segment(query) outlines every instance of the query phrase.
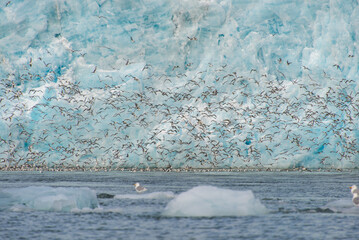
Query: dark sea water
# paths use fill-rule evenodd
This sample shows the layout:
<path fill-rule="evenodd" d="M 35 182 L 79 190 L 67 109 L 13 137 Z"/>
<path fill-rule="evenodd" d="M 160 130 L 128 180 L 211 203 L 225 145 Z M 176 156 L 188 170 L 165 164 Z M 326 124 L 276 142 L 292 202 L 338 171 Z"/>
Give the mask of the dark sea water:
<path fill-rule="evenodd" d="M 359 207 L 352 206 L 350 188 L 351 184 L 359 184 L 359 172 L 232 172 L 182 173 L 168 172 L 47 172 L 0 172 L 0 239 L 317 239 L 359 239 Z M 208 185 L 235 191 L 244 191 L 251 190 L 256 198 L 269 210 L 264 214 L 224 216 L 194 217 L 189 216 L 177 217 L 165 215 L 164 211 L 168 203 L 181 194 L 197 186 Z M 136 193 L 133 185 L 136 181 L 147 187 L 148 191 L 142 194 Z M 64 204 L 77 204 L 78 208 L 65 207 Z M 62 200 L 76 194 L 76 200 Z M 221 213 L 221 206 L 215 211 Z M 92 206 L 94 200 L 98 205 Z"/>

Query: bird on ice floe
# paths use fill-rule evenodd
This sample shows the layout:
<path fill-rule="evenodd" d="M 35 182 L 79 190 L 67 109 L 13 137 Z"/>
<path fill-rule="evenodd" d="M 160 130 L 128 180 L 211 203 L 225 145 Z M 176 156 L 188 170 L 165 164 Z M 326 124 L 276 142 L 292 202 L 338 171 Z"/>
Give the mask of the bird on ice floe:
<path fill-rule="evenodd" d="M 139 185 L 141 184 L 138 183 L 138 182 L 134 184 L 135 188 L 135 189 L 138 193 L 142 193 L 143 192 L 148 190 L 144 187 Z"/>
<path fill-rule="evenodd" d="M 352 202 L 353 202 L 355 206 L 359 206 L 359 190 L 356 185 L 353 185 L 349 188 L 351 189 L 351 193 L 353 194 Z"/>

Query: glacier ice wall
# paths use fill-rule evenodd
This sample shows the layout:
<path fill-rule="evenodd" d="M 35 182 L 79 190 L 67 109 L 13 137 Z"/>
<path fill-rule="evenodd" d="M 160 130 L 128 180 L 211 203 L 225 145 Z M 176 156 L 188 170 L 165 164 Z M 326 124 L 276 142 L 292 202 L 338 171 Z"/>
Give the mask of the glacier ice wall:
<path fill-rule="evenodd" d="M 2 169 L 43 167 L 140 168 L 358 168 L 359 133 L 358 66 L 359 5 L 357 0 L 326 0 L 314 1 L 264 0 L 260 1 L 200 0 L 167 1 L 163 0 L 49 0 L 29 1 L 20 0 L 0 2 L 0 165 Z"/>

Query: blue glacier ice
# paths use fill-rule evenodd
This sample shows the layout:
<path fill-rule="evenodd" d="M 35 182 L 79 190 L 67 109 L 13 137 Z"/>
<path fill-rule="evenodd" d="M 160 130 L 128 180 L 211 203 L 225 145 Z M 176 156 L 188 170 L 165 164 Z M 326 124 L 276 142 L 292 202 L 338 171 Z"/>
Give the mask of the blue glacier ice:
<path fill-rule="evenodd" d="M 273 169 L 309 168 L 314 169 L 352 169 L 359 167 L 359 100 L 358 96 L 359 56 L 358 48 L 359 28 L 359 0 L 320 0 L 316 1 L 286 0 L 182 0 L 49 0 L 29 1 L 20 0 L 0 2 L 0 169 L 58 168 L 117 169 L 127 168 L 150 169 L 232 168 Z"/>

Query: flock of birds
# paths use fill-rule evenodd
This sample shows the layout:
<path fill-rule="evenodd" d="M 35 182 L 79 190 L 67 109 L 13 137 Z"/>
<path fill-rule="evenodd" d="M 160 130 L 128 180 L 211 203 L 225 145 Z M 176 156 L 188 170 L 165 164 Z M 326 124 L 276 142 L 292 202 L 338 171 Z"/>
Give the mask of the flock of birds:
<path fill-rule="evenodd" d="M 355 81 L 331 76 L 324 71 L 318 74 L 305 66 L 300 77 L 288 77 L 283 69 L 293 67 L 292 62 L 278 61 L 278 71 L 270 73 L 255 69 L 240 74 L 227 65 L 216 66 L 210 63 L 205 71 L 194 72 L 175 65 L 169 73 L 158 76 L 151 73 L 152 66 L 148 64 L 140 72 L 143 76 L 128 75 L 116 78 L 97 70 L 89 74 L 97 74 L 99 88 L 89 88 L 83 80 L 76 80 L 57 75 L 53 72 L 51 64 L 46 64 L 46 74 L 33 73 L 32 66 L 43 63 L 42 59 L 31 59 L 31 66 L 27 66 L 21 74 L 9 74 L 0 81 L 1 130 L 0 139 L 0 168 L 10 170 L 23 169 L 70 169 L 74 170 L 99 169 L 111 170 L 132 169 L 160 169 L 164 170 L 183 169 L 285 169 L 316 168 L 333 169 L 354 168 L 358 166 L 359 147 L 357 131 L 359 122 L 359 97 Z"/>
<path fill-rule="evenodd" d="M 0 169 L 13 170 L 41 169 L 46 170 L 146 170 L 157 169 L 167 171 L 179 169 L 189 170 L 196 169 L 299 169 L 308 168 L 341 169 L 358 167 L 359 151 L 359 96 L 357 79 L 344 79 L 341 73 L 352 62 L 357 61 L 357 56 L 350 52 L 347 60 L 331 63 L 327 69 L 320 70 L 305 66 L 301 66 L 301 62 L 281 56 L 273 60 L 270 68 L 261 69 L 257 68 L 239 70 L 241 66 L 220 65 L 209 62 L 203 68 L 204 60 L 200 63 L 187 62 L 180 65 L 157 66 L 149 62 L 143 66 L 126 56 L 121 64 L 116 62 L 116 66 L 86 66 L 80 69 L 84 76 L 80 79 L 70 79 L 55 63 L 49 62 L 55 55 L 51 49 L 43 49 L 36 58 L 32 54 L 22 68 L 8 74 L 0 73 Z M 69 57 L 86 63 L 88 54 L 81 49 L 70 49 L 71 44 L 59 33 L 53 35 L 69 53 Z M 181 36 L 188 44 L 201 42 L 200 36 Z M 60 12 L 56 4 L 59 27 L 62 32 Z M 128 35 L 129 44 L 135 44 L 135 37 Z M 107 17 L 98 15 L 99 21 L 107 21 Z M 6 7 L 11 6 L 14 1 L 6 1 Z M 6 63 L 5 58 L 0 64 Z"/>

